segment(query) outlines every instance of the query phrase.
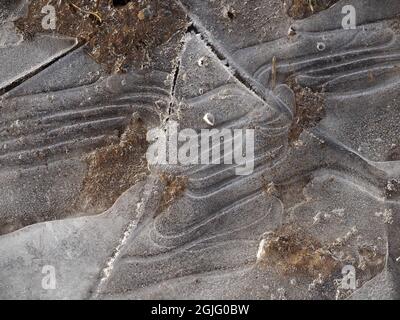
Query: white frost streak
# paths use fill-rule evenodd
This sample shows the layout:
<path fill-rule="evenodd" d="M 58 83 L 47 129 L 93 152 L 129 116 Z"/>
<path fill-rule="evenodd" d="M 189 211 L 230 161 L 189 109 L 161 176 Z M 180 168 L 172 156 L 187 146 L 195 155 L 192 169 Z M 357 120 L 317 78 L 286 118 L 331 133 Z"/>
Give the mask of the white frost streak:
<path fill-rule="evenodd" d="M 259 245 L 258 251 L 256 257 L 257 257 L 257 261 L 261 260 L 262 256 L 263 258 L 264 252 L 264 247 L 266 240 L 264 239 L 262 239 Z"/>
<path fill-rule="evenodd" d="M 107 262 L 105 267 L 102 272 L 103 276 L 100 281 L 95 293 L 93 294 L 96 296 L 100 293 L 104 285 L 107 281 L 111 274 L 114 267 L 115 261 L 117 260 L 120 255 L 122 251 L 122 249 L 125 245 L 130 237 L 133 231 L 137 226 L 137 219 L 134 219 L 136 220 L 131 221 L 127 227 L 124 233 L 122 238 L 120 239 L 119 243 L 114 252 Z M 138 213 L 143 203 L 139 202 L 138 204 L 137 202 L 137 213 Z"/>

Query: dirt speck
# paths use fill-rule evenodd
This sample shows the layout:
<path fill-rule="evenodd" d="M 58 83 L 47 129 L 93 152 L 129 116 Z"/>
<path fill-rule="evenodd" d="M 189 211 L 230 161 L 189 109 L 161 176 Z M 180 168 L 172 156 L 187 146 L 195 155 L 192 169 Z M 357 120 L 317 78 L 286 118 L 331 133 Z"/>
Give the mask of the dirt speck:
<path fill-rule="evenodd" d="M 263 190 L 266 195 L 275 197 L 280 198 L 281 195 L 277 187 L 274 182 L 268 182 L 268 181 L 264 179 L 263 184 Z"/>
<path fill-rule="evenodd" d="M 267 236 L 259 263 L 262 266 L 271 267 L 283 275 L 302 275 L 314 278 L 321 276 L 325 278 L 329 277 L 337 270 L 338 266 L 337 262 L 328 251 L 324 250 L 323 245 L 318 241 L 312 237 L 304 230 L 291 224 L 287 224 Z"/>
<path fill-rule="evenodd" d="M 86 212 L 99 212 L 108 208 L 115 202 L 120 195 L 132 186 L 146 177 L 148 173 L 147 164 L 145 156 L 148 146 L 146 139 L 146 128 L 140 119 L 133 119 L 121 136 L 119 143 L 114 143 L 96 150 L 85 157 L 88 169 L 86 176 L 84 179 L 79 204 Z"/>
<path fill-rule="evenodd" d="M 77 38 L 83 43 L 87 43 L 87 53 L 98 62 L 104 65 L 109 72 L 124 72 L 131 65 L 144 68 L 149 64 L 156 48 L 167 42 L 173 37 L 179 33 L 183 34 L 187 26 L 187 18 L 179 6 L 173 0 L 146 0 L 138 1 L 94 0 L 69 0 L 53 1 L 56 12 L 56 30 L 45 30 L 42 26 L 42 20 L 46 15 L 41 12 L 44 6 L 48 4 L 49 0 L 36 0 L 31 2 L 27 16 L 16 21 L 16 25 L 21 32 L 30 38 L 37 34 L 52 33 Z"/>
<path fill-rule="evenodd" d="M 223 17 L 226 19 L 233 20 L 236 16 L 237 13 L 236 12 L 231 6 L 227 6 L 223 8 L 222 13 Z"/>

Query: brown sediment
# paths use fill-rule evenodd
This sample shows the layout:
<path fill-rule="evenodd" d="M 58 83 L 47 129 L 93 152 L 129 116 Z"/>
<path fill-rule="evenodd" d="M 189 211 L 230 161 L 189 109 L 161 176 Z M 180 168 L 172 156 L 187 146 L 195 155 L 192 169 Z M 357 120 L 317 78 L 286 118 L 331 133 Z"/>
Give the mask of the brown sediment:
<path fill-rule="evenodd" d="M 259 260 L 259 265 L 264 266 L 271 267 L 283 275 L 301 275 L 314 278 L 319 277 L 327 278 L 333 274 L 338 269 L 338 263 L 327 250 L 326 251 L 321 243 L 312 237 L 304 230 L 291 224 L 287 224 L 270 234 L 266 240 L 264 245 L 262 254 Z"/>
<path fill-rule="evenodd" d="M 87 173 L 84 179 L 81 194 L 79 201 L 79 206 L 87 212 L 93 211 L 99 212 L 108 208 L 115 203 L 118 197 L 132 186 L 146 177 L 148 173 L 147 162 L 145 156 L 148 146 L 146 139 L 146 127 L 140 119 L 133 119 L 121 136 L 120 141 L 98 149 L 86 156 L 85 159 L 88 168 Z"/>
<path fill-rule="evenodd" d="M 161 213 L 171 205 L 173 201 L 175 201 L 181 197 L 182 197 L 187 187 L 188 177 L 184 176 L 175 176 L 167 174 L 161 174 L 160 177 L 161 181 L 165 184 L 165 188 L 162 196 L 161 203 L 159 208 L 158 213 Z"/>
<path fill-rule="evenodd" d="M 386 258 L 384 254 L 378 252 L 372 247 L 365 246 L 358 249 L 359 254 L 358 261 L 358 265 L 359 273 L 363 277 L 360 277 L 364 282 L 369 280 L 378 274 L 383 271 L 385 264 Z"/>
<path fill-rule="evenodd" d="M 303 19 L 321 11 L 325 10 L 329 8 L 340 0 L 292 0 L 292 4 L 288 10 L 288 15 L 295 19 Z"/>
<path fill-rule="evenodd" d="M 286 210 L 306 200 L 303 192 L 305 187 L 311 182 L 311 178 L 308 174 L 303 176 L 299 176 L 297 180 L 292 181 L 288 183 L 276 184 L 267 180 L 268 179 L 263 178 L 263 189 L 265 193 L 269 196 L 273 196 L 281 200 L 284 205 Z"/>
<path fill-rule="evenodd" d="M 400 145 L 395 145 L 389 150 L 387 155 L 385 161 L 399 161 L 400 159 Z"/>
<path fill-rule="evenodd" d="M 294 78 L 290 77 L 287 81 L 287 83 L 291 88 L 295 94 L 295 98 L 296 102 L 294 118 L 291 127 L 289 131 L 289 142 L 292 143 L 297 140 L 302 132 L 307 129 L 316 126 L 322 119 L 325 115 L 325 104 L 324 97 L 322 93 L 312 91 L 311 89 L 306 87 L 302 87 L 298 84 Z"/>
<path fill-rule="evenodd" d="M 330 282 L 334 283 L 335 279 L 340 280 L 342 276 L 341 272 L 344 265 L 353 265 L 356 271 L 358 286 L 361 286 L 384 270 L 386 255 L 375 246 L 369 246 L 367 245 L 354 247 L 350 244 L 346 244 L 350 236 L 345 235 L 346 240 L 336 241 L 332 243 L 322 243 L 313 236 L 303 227 L 291 223 L 284 225 L 273 232 L 266 235 L 261 249 L 257 258 L 257 266 L 262 269 L 275 272 L 286 277 L 290 276 L 303 277 L 316 280 L 321 284 Z M 347 298 L 354 290 L 340 290 L 338 288 L 341 298 Z"/>
<path fill-rule="evenodd" d="M 48 33 L 54 33 L 79 39 L 81 43 L 87 43 L 87 53 L 98 62 L 104 65 L 109 72 L 124 72 L 130 65 L 143 68 L 149 63 L 156 48 L 167 42 L 175 35 L 180 32 L 183 34 L 187 24 L 186 16 L 173 0 L 118 1 L 119 6 L 115 0 L 69 0 L 53 1 L 53 5 L 56 11 L 56 27 L 55 31 L 42 29 L 42 20 L 47 15 L 41 12 L 44 6 L 48 4 L 49 0 L 36 0 L 31 2 L 27 16 L 16 21 L 16 25 L 21 32 L 29 37 L 39 34 Z"/>

